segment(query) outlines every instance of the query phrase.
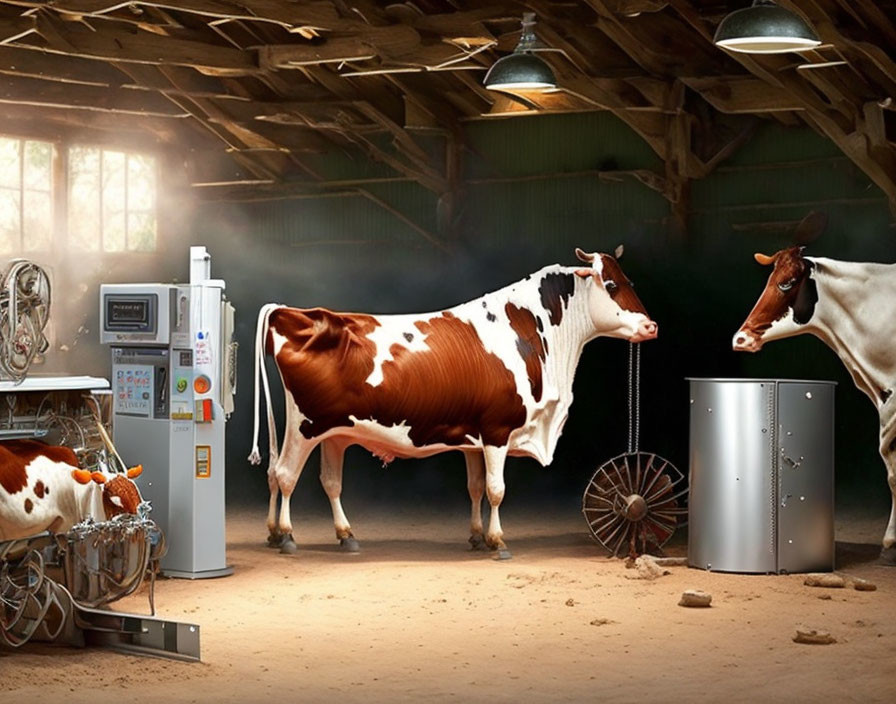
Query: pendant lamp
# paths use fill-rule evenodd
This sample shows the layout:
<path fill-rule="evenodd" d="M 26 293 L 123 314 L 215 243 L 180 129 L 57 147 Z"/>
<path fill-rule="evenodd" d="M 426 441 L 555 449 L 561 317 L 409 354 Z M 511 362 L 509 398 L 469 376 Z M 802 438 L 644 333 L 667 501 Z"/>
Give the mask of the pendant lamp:
<path fill-rule="evenodd" d="M 718 26 L 713 42 L 718 46 L 735 52 L 765 54 L 803 51 L 817 47 L 822 44 L 815 32 L 801 17 L 769 0 L 754 0 L 752 6 L 735 11 L 727 15 Z"/>
<path fill-rule="evenodd" d="M 539 47 L 533 29 L 535 22 L 535 13 L 524 13 L 522 20 L 522 30 L 520 39 L 513 53 L 498 60 L 488 71 L 484 80 L 484 87 L 491 90 L 506 91 L 545 91 L 556 87 L 556 79 L 549 65 L 534 53 Z"/>

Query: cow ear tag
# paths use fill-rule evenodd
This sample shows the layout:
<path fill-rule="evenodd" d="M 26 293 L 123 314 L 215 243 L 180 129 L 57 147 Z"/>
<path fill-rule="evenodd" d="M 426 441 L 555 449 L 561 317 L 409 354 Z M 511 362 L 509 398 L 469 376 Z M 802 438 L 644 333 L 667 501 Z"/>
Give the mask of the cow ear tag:
<path fill-rule="evenodd" d="M 87 484 L 92 480 L 91 474 L 89 471 L 81 469 L 74 469 L 71 473 L 72 477 L 80 484 Z"/>
<path fill-rule="evenodd" d="M 133 479 L 141 475 L 143 470 L 142 464 L 132 467 L 127 469 L 127 476 L 129 479 Z"/>
<path fill-rule="evenodd" d="M 99 484 L 104 484 L 106 481 L 106 477 L 102 473 L 98 471 L 93 471 L 90 475 L 93 481 Z"/>

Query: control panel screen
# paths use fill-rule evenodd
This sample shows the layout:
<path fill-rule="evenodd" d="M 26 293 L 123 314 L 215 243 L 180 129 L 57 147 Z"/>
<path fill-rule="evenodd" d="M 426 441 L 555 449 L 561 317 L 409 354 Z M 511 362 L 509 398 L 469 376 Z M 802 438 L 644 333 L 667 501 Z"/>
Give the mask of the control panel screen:
<path fill-rule="evenodd" d="M 156 333 L 158 296 L 154 294 L 106 294 L 105 299 L 105 309 L 104 330 L 114 332 L 129 332 Z"/>

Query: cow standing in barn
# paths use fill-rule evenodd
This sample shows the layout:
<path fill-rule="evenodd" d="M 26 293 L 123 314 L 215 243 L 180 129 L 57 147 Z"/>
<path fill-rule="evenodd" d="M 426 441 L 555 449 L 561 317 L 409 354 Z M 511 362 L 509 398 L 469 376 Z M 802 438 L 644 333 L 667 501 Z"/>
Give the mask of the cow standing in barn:
<path fill-rule="evenodd" d="M 896 275 L 896 264 L 859 263 L 804 256 L 802 246 L 794 246 L 771 255 L 755 254 L 757 263 L 774 266 L 763 292 L 744 323 L 734 335 L 733 348 L 737 351 L 757 352 L 766 342 L 805 333 L 815 335 L 832 348 L 848 369 L 856 386 L 868 396 L 878 410 L 880 422 L 880 453 L 885 463 L 892 500 L 891 514 L 882 542 L 882 560 L 896 566 L 896 397 Z M 813 212 L 800 223 L 796 235 L 797 242 L 806 243 L 814 239 L 824 228 L 827 218 Z"/>
<path fill-rule="evenodd" d="M 45 531 L 64 533 L 76 524 L 90 517 L 96 520 L 107 520 L 122 513 L 135 514 L 142 499 L 133 479 L 140 474 L 141 468 L 137 467 L 109 476 L 101 472 L 80 469 L 75 453 L 68 447 L 48 445 L 35 440 L 21 439 L 0 442 L 0 541 L 24 538 Z"/>
<path fill-rule="evenodd" d="M 572 401 L 572 379 L 585 342 L 602 335 L 639 342 L 655 338 L 658 332 L 613 255 L 575 251 L 588 268 L 549 266 L 512 285 L 447 310 L 427 314 L 379 316 L 265 305 L 259 313 L 256 342 L 255 425 L 251 463 L 259 463 L 258 380 L 261 376 L 267 404 L 270 457 L 268 481 L 271 494 L 267 524 L 270 544 L 295 553 L 289 504 L 294 487 L 311 451 L 321 443 L 321 482 L 331 504 L 337 538 L 347 551 L 359 549 L 341 505 L 343 458 L 348 445 L 359 444 L 387 462 L 396 457 L 423 457 L 452 449 L 464 452 L 472 508 L 470 541 L 475 549 L 494 549 L 502 559 L 511 557 L 502 538 L 499 509 L 505 491 L 504 468 L 506 455 L 530 457 L 549 465 Z M 286 418 L 282 454 L 278 448 L 263 354 L 273 355 L 286 393 Z M 482 529 L 481 499 L 486 494 L 491 510 L 487 532 Z"/>

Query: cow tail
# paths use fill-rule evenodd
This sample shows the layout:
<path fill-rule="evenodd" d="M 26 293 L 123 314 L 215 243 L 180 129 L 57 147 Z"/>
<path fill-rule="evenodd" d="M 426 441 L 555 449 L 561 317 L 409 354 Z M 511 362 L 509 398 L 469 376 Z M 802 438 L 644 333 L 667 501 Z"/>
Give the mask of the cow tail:
<path fill-rule="evenodd" d="M 264 361 L 265 347 L 265 341 L 268 329 L 268 322 L 270 314 L 276 309 L 282 307 L 280 304 L 265 304 L 259 311 L 256 330 L 255 351 L 254 363 L 255 367 L 253 441 L 252 450 L 248 458 L 251 464 L 258 464 L 262 461 L 258 445 L 259 429 L 259 376 L 264 390 L 267 416 L 270 447 L 270 461 L 273 465 L 279 453 L 268 378 Z"/>

